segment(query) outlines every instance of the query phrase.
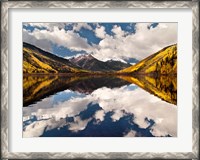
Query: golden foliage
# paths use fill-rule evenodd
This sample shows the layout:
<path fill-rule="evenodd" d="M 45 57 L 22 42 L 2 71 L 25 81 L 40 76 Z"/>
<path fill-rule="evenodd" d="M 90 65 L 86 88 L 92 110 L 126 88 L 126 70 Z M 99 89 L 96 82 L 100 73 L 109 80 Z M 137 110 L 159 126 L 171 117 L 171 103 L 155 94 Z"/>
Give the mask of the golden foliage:
<path fill-rule="evenodd" d="M 23 73 L 30 74 L 35 74 L 40 73 L 38 74 L 45 73 L 45 74 L 52 73 L 72 73 L 89 72 L 80 68 L 73 67 L 71 63 L 64 59 L 56 56 L 52 54 L 33 47 L 34 46 L 28 46 L 28 43 L 26 47 L 26 44 L 23 48 Z"/>
<path fill-rule="evenodd" d="M 176 74 L 177 72 L 177 45 L 175 44 L 176 45 L 169 46 L 152 55 L 148 57 L 136 64 L 130 67 L 123 70 L 119 71 L 119 73 L 131 73 L 148 74 L 152 74 L 156 75 L 161 74 Z"/>
<path fill-rule="evenodd" d="M 42 62 L 32 55 L 31 56 L 32 61 L 34 61 L 42 68 L 47 71 L 51 71 L 56 73 L 58 72 L 49 65 Z"/>

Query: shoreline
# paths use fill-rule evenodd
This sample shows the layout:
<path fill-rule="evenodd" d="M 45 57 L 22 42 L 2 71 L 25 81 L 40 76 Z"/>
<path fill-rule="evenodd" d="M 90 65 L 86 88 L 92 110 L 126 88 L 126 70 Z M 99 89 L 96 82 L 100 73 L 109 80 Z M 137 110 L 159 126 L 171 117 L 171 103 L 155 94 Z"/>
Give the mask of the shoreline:
<path fill-rule="evenodd" d="M 177 74 L 160 74 L 154 73 L 150 74 L 140 73 L 108 73 L 102 72 L 104 73 L 23 73 L 23 77 L 30 76 L 64 76 L 68 77 L 73 76 L 79 77 L 84 76 L 92 76 L 90 77 L 95 76 L 135 76 L 133 77 L 142 76 L 158 77 L 163 76 L 176 76 L 177 78 Z"/>

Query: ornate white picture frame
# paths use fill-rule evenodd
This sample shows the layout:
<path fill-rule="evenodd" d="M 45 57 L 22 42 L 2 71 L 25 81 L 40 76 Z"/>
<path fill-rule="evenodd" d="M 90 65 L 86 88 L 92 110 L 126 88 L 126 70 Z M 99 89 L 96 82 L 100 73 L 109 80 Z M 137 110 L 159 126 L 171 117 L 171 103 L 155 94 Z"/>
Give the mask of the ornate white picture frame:
<path fill-rule="evenodd" d="M 126 1 L 122 2 L 106 1 L 85 1 L 81 2 L 71 1 L 40 1 L 2 1 L 1 4 L 1 83 L 1 151 L 2 155 L 1 159 L 46 159 L 74 159 L 78 158 L 93 159 L 137 159 L 144 158 L 142 159 L 161 158 L 170 159 L 174 158 L 181 159 L 199 159 L 199 81 L 198 83 L 199 77 L 199 6 L 198 1 L 162 1 L 158 2 L 148 1 L 149 2 L 141 1 Z M 192 137 L 187 137 L 192 139 L 192 151 L 188 152 L 183 151 L 181 152 L 113 152 L 81 152 L 79 149 L 75 152 L 70 152 L 66 150 L 66 152 L 10 152 L 11 145 L 11 139 L 9 139 L 9 116 L 10 109 L 9 105 L 11 105 L 9 95 L 10 90 L 9 81 L 9 69 L 11 64 L 9 64 L 9 58 L 10 46 L 9 42 L 10 30 L 9 30 L 10 13 L 9 11 L 13 9 L 32 9 L 30 8 L 61 9 L 68 9 L 72 8 L 87 9 L 91 8 L 96 9 L 100 9 L 105 8 L 110 9 L 114 8 L 115 9 L 145 9 L 149 8 L 154 9 L 160 8 L 161 9 L 167 8 L 168 9 L 190 9 L 192 12 L 192 54 L 188 56 L 192 56 L 192 109 Z"/>

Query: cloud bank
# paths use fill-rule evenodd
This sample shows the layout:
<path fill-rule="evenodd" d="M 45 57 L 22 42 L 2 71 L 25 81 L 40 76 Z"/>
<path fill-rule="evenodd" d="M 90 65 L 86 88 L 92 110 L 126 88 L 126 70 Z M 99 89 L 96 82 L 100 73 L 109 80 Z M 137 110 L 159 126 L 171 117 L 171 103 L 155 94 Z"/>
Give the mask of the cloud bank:
<path fill-rule="evenodd" d="M 128 30 L 122 29 L 120 25 L 116 24 L 111 25 L 111 34 L 105 31 L 109 28 L 97 23 L 46 23 L 24 23 L 23 36 L 23 41 L 37 46 L 47 51 L 52 52 L 52 44 L 56 44 L 58 46 L 62 46 L 72 51 L 85 51 L 86 53 L 90 53 L 100 60 L 104 61 L 107 59 L 111 59 L 116 58 L 125 60 L 131 58 L 135 58 L 140 60 L 150 55 L 167 46 L 172 44 L 177 43 L 177 23 L 159 23 L 156 27 L 152 27 L 150 23 L 136 23 L 135 28 L 135 32 L 131 32 Z M 92 32 L 93 35 L 100 39 L 99 44 L 89 43 L 92 37 L 86 34 L 87 30 Z M 127 28 L 129 28 L 131 24 L 127 24 Z M 85 34 L 84 37 L 79 33 Z M 28 30 L 32 27 L 32 31 Z"/>

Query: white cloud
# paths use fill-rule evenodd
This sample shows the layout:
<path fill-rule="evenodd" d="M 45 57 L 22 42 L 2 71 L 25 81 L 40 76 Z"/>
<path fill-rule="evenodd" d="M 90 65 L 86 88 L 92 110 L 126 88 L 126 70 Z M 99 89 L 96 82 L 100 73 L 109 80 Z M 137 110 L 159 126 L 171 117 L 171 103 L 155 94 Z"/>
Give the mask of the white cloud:
<path fill-rule="evenodd" d="M 137 133 L 138 132 L 132 130 L 128 132 L 124 137 L 135 137 Z"/>
<path fill-rule="evenodd" d="M 33 33 L 23 30 L 23 41 L 30 43 L 48 51 L 51 51 L 51 43 L 52 43 L 77 51 L 85 51 L 88 53 L 93 53 L 94 57 L 100 60 L 105 61 L 105 59 L 111 59 L 116 58 L 125 60 L 129 58 L 135 58 L 139 60 L 143 59 L 150 55 L 167 46 L 172 44 L 177 43 L 177 23 L 159 23 L 158 27 L 148 29 L 148 26 L 152 23 L 138 23 L 135 25 L 136 29 L 136 33 L 130 33 L 123 31 L 120 26 L 114 25 L 111 31 L 115 34 L 113 35 L 106 34 L 105 27 L 98 24 L 96 24 L 96 29 L 93 31 L 96 36 L 102 39 L 97 45 L 89 45 L 87 39 L 83 38 L 78 34 L 73 31 L 78 31 L 82 28 L 92 30 L 91 26 L 86 23 L 72 23 L 73 30 L 64 31 L 65 25 L 70 25 L 67 23 L 24 23 L 24 25 L 28 25 L 40 27 L 46 27 L 48 30 L 42 30 L 34 29 Z"/>
<path fill-rule="evenodd" d="M 121 110 L 115 110 L 113 115 L 111 117 L 114 122 L 117 121 L 125 115 L 125 113 Z"/>
<path fill-rule="evenodd" d="M 52 129 L 62 127 L 66 125 L 66 123 L 65 119 L 61 119 L 58 121 L 57 121 L 53 118 L 51 119 L 43 120 L 34 122 L 27 126 L 23 132 L 23 136 L 24 138 L 27 137 L 27 138 L 30 137 L 38 137 L 42 135 L 45 129 L 47 131 Z"/>
<path fill-rule="evenodd" d="M 52 52 L 52 48 L 51 43 L 49 40 L 43 39 L 38 39 L 30 32 L 24 29 L 23 30 L 23 42 L 26 42 L 36 46 L 46 51 L 51 52 Z"/>
<path fill-rule="evenodd" d="M 23 41 L 37 46 L 48 51 L 50 50 L 49 47 L 50 45 L 51 47 L 51 43 L 57 44 L 59 46 L 63 46 L 72 50 L 79 51 L 83 50 L 87 50 L 87 51 L 92 47 L 87 43 L 87 39 L 80 37 L 79 34 L 75 33 L 72 31 L 65 31 L 64 29 L 60 29 L 56 26 L 54 26 L 52 30 L 53 31 L 45 30 L 40 30 L 36 29 L 32 32 L 29 32 L 25 30 L 23 30 Z"/>
<path fill-rule="evenodd" d="M 53 27 L 58 27 L 60 29 L 64 28 L 66 24 L 71 24 L 69 23 L 53 23 L 55 22 L 49 23 L 30 23 L 24 22 L 23 25 L 28 26 L 37 27 L 41 28 L 45 28 L 50 31 L 51 31 L 55 28 Z"/>
<path fill-rule="evenodd" d="M 95 113 L 95 119 L 98 120 L 102 122 L 104 120 L 105 112 L 102 110 L 98 111 Z"/>
<path fill-rule="evenodd" d="M 66 56 L 63 58 L 67 59 L 76 58 L 84 54 L 75 54 L 77 55 L 72 56 L 74 55 L 70 56 Z"/>
<path fill-rule="evenodd" d="M 96 28 L 95 31 L 95 35 L 98 37 L 102 39 L 105 38 L 106 35 L 105 28 L 104 26 L 100 26 Z"/>
<path fill-rule="evenodd" d="M 74 131 L 72 132 L 77 132 L 85 129 L 88 123 L 91 119 L 91 118 L 84 120 L 80 120 L 82 119 L 78 116 L 74 118 L 74 122 L 70 123 L 69 124 L 69 130 Z"/>
<path fill-rule="evenodd" d="M 78 31 L 80 31 L 81 28 L 86 28 L 84 29 L 92 30 L 92 27 L 86 23 L 76 23 L 75 25 L 74 23 L 73 30 Z"/>
<path fill-rule="evenodd" d="M 125 36 L 125 32 L 122 30 L 120 26 L 114 25 L 112 30 L 111 30 L 115 35 L 115 37 L 120 38 Z"/>
<path fill-rule="evenodd" d="M 136 34 L 132 33 L 128 34 L 123 31 L 120 26 L 116 26 L 116 25 L 113 27 L 112 32 L 116 34 L 113 36 L 106 35 L 105 38 L 100 41 L 99 45 L 94 51 L 94 56 L 99 59 L 103 60 L 106 58 L 119 58 L 123 59 L 134 58 L 140 60 L 150 55 L 167 46 L 172 44 L 177 43 L 177 23 L 161 23 L 156 27 L 149 30 L 148 27 L 151 23 L 137 23 L 136 26 Z"/>

